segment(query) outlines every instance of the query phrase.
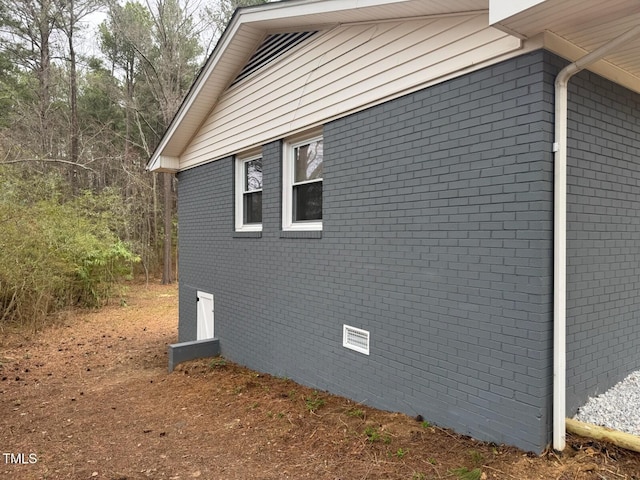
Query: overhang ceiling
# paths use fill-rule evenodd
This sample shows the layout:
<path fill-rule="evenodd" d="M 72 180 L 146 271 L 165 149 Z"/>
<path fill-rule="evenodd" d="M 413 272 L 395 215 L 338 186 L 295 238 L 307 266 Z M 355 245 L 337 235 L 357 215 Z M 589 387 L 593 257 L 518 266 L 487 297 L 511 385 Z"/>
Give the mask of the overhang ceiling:
<path fill-rule="evenodd" d="M 590 52 L 640 24 L 640 0 L 546 0 L 497 22 L 494 26 L 525 38 L 532 38 L 541 33 L 551 33 L 586 52 Z M 640 38 L 637 38 L 605 57 L 606 61 L 640 80 Z"/>

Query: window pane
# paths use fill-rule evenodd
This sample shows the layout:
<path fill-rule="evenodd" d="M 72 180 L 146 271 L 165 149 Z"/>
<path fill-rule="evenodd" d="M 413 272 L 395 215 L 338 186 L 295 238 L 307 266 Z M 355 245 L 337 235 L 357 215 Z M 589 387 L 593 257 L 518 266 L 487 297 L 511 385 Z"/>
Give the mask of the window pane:
<path fill-rule="evenodd" d="M 306 145 L 299 146 L 294 149 L 294 183 L 322 178 L 323 150 L 323 140 L 319 139 Z"/>
<path fill-rule="evenodd" d="M 319 220 L 322 219 L 322 181 L 295 186 L 293 188 L 293 221 Z"/>
<path fill-rule="evenodd" d="M 262 192 L 256 192 L 254 193 L 250 193 L 244 194 L 243 202 L 244 204 L 244 224 L 261 223 L 262 221 Z"/>
<path fill-rule="evenodd" d="M 262 158 L 257 159 L 245 162 L 245 170 L 244 174 L 245 184 L 245 191 L 251 191 L 258 190 L 262 189 Z"/>

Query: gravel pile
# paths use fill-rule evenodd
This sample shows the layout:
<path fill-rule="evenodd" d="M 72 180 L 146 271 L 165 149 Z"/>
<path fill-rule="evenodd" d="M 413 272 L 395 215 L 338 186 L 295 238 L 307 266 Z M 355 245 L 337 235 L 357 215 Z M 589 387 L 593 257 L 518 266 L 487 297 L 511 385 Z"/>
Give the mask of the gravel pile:
<path fill-rule="evenodd" d="M 578 412 L 574 418 L 580 421 L 611 428 L 636 435 L 640 435 L 640 371 L 636 371 L 606 392 L 594 398 L 590 398 L 584 406 L 580 407 Z"/>

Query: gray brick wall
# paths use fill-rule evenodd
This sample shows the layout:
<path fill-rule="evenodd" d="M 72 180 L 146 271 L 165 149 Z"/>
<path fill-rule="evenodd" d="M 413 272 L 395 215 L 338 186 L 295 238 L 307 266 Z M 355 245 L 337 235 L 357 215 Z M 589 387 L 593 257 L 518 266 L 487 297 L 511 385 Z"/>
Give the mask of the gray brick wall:
<path fill-rule="evenodd" d="M 571 80 L 569 94 L 568 195 L 567 218 L 568 223 L 567 354 L 567 412 L 572 414 L 587 398 L 601 393 L 635 370 L 640 369 L 640 214 L 640 96 L 588 72 L 583 72 Z"/>
<path fill-rule="evenodd" d="M 264 146 L 263 232 L 260 238 L 237 238 L 233 232 L 233 162 L 230 157 L 179 174 L 180 270 L 180 340 L 195 339 L 195 292 L 199 289 L 215 294 L 215 328 L 224 356 L 256 369 L 280 375 L 381 408 L 408 413 L 481 439 L 518 445 L 526 450 L 541 451 L 549 441 L 551 395 L 552 301 L 552 110 L 547 83 L 552 80 L 543 52 L 537 52 L 443 83 L 325 125 L 324 213 L 322 238 L 283 238 L 281 231 L 281 142 Z M 342 347 L 342 327 L 344 323 L 371 331 L 371 354 L 367 356 Z"/>
<path fill-rule="evenodd" d="M 196 340 L 196 297 L 198 289 L 214 294 L 221 279 L 219 275 L 221 271 L 213 267 L 219 264 L 218 256 L 224 253 L 223 247 L 231 248 L 229 232 L 233 230 L 233 165 L 231 159 L 210 163 L 205 167 L 197 168 L 178 175 L 178 219 L 180 284 L 179 289 L 179 342 Z"/>

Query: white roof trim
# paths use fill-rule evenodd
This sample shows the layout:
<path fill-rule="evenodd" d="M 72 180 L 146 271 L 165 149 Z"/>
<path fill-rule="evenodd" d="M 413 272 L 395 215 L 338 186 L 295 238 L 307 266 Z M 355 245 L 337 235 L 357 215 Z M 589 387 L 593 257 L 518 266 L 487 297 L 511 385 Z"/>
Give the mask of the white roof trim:
<path fill-rule="evenodd" d="M 537 5 L 547 0 L 490 0 L 490 15 L 489 20 L 492 25 L 497 23 L 536 5 Z"/>

